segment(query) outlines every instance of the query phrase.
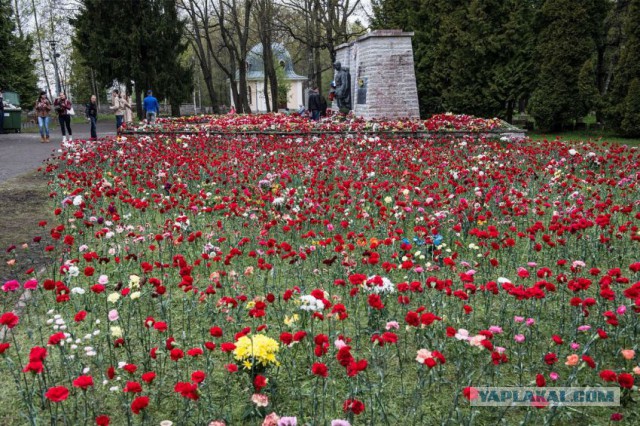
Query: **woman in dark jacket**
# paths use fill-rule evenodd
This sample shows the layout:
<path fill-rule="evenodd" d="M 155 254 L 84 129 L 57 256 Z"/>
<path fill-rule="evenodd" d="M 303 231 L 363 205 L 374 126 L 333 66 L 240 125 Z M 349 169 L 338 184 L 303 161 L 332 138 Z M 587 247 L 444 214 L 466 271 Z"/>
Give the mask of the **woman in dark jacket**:
<path fill-rule="evenodd" d="M 91 139 L 93 140 L 97 139 L 97 100 L 96 95 L 92 95 L 89 102 L 86 106 L 86 118 L 90 121 L 90 125 Z"/>
<path fill-rule="evenodd" d="M 72 108 L 72 104 L 67 98 L 65 93 L 61 92 L 54 102 L 54 107 L 58 115 L 59 122 L 63 138 L 64 143 L 66 140 L 65 126 L 69 136 L 69 140 L 72 141 L 72 132 L 70 123 L 71 119 L 70 111 Z"/>

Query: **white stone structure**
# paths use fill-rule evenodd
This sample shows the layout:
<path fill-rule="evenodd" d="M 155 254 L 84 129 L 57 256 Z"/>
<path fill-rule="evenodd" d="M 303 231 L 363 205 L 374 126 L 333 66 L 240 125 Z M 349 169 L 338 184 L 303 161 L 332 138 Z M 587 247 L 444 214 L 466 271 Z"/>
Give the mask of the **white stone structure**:
<path fill-rule="evenodd" d="M 248 54 L 246 59 L 247 75 L 247 85 L 249 105 L 253 113 L 263 113 L 267 111 L 264 89 L 264 78 L 263 47 L 261 43 L 254 45 Z M 279 105 L 280 110 L 287 108 L 290 110 L 297 111 L 300 105 L 305 105 L 305 98 L 303 92 L 303 85 L 307 78 L 295 73 L 291 56 L 285 47 L 279 43 L 272 43 L 272 49 L 276 68 L 278 65 L 284 68 L 285 80 L 289 82 L 290 86 L 286 105 Z M 231 102 L 233 106 L 233 96 L 229 85 Z M 236 73 L 236 82 L 240 75 Z"/>
<path fill-rule="evenodd" d="M 419 108 L 412 47 L 411 40 L 413 33 L 399 30 L 375 30 L 350 43 L 343 44 L 337 47 L 336 60 L 340 62 L 343 67 L 347 67 L 351 75 L 351 89 L 352 109 L 356 116 L 367 119 L 376 118 L 419 118 Z M 332 110 L 337 111 L 337 104 L 334 100 Z"/>

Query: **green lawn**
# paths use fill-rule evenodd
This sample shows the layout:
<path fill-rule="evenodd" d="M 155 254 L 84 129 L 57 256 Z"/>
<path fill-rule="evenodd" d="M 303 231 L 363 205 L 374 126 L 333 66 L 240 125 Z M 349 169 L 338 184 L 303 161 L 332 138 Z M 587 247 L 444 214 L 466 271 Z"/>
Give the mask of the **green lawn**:
<path fill-rule="evenodd" d="M 624 138 L 616 135 L 610 130 L 578 130 L 574 131 L 569 131 L 554 133 L 541 133 L 536 131 L 528 132 L 528 136 L 535 140 L 553 140 L 559 138 L 566 141 L 585 141 L 590 140 L 604 142 L 610 142 L 620 144 L 624 144 L 632 146 L 640 146 L 640 139 L 636 138 Z"/>

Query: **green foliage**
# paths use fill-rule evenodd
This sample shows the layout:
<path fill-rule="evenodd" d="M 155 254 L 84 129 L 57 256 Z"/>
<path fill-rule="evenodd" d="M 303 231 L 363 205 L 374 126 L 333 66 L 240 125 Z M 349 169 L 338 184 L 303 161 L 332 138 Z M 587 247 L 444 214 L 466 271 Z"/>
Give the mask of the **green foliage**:
<path fill-rule="evenodd" d="M 640 25 L 640 0 L 630 0 L 625 20 L 623 24 L 623 36 L 626 40 L 620 50 L 620 57 L 614 75 L 607 113 L 607 121 L 615 130 L 624 135 L 638 135 L 638 117 L 640 97 L 636 82 L 640 79 Z"/>
<path fill-rule="evenodd" d="M 278 105 L 282 105 L 286 106 L 288 102 L 288 94 L 290 90 L 291 86 L 291 82 L 286 79 L 286 74 L 285 69 L 281 66 L 277 66 L 276 71 L 278 99 L 277 101 Z"/>
<path fill-rule="evenodd" d="M 33 102 L 37 95 L 37 79 L 35 73 L 35 64 L 30 55 L 34 43 L 30 37 L 21 38 L 14 33 L 15 27 L 13 19 L 13 12 L 10 0 L 0 0 L 0 88 L 5 91 L 9 90 L 17 92 L 20 96 L 23 108 L 28 108 L 32 106 Z"/>
<path fill-rule="evenodd" d="M 177 15 L 175 0 L 115 0 L 111 2 L 100 0 L 82 0 L 82 10 L 72 22 L 76 29 L 74 44 L 82 56 L 84 63 L 96 71 L 98 81 L 102 87 L 109 86 L 115 81 L 123 82 L 130 87 L 133 80 L 138 94 L 152 88 L 158 98 L 168 98 L 173 107 L 188 99 L 192 86 L 192 75 L 191 68 L 183 63 L 181 58 L 187 47 L 183 37 L 186 25 Z"/>
<path fill-rule="evenodd" d="M 540 31 L 536 48 L 536 54 L 539 72 L 536 86 L 531 99 L 531 112 L 540 128 L 545 130 L 559 129 L 573 120 L 581 118 L 588 112 L 587 105 L 581 95 L 578 86 L 578 79 L 580 71 L 590 56 L 594 48 L 589 29 L 589 16 L 583 4 L 568 0 L 547 0 L 542 7 L 540 18 Z"/>
<path fill-rule="evenodd" d="M 626 137 L 640 137 L 640 78 L 635 78 L 629 86 L 628 92 L 623 104 L 621 125 L 619 130 L 622 135 Z"/>

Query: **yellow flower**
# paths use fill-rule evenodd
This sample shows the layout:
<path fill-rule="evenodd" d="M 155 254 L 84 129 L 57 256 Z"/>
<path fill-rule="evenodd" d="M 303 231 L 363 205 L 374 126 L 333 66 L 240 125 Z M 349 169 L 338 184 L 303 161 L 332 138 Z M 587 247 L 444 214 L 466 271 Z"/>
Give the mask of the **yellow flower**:
<path fill-rule="evenodd" d="M 254 301 L 249 301 L 247 304 L 246 309 L 253 309 L 251 308 L 255 307 L 256 302 Z"/>
<path fill-rule="evenodd" d="M 130 297 L 132 301 L 133 300 L 140 298 L 141 294 L 141 292 L 140 291 L 136 291 L 132 293 L 131 293 Z"/>
<path fill-rule="evenodd" d="M 116 292 L 114 292 L 109 295 L 107 299 L 109 303 L 115 303 L 119 300 L 120 296 L 120 294 Z"/>
<path fill-rule="evenodd" d="M 139 288 L 140 286 L 140 277 L 136 275 L 130 275 L 129 280 L 129 288 Z"/>
<path fill-rule="evenodd" d="M 279 350 L 279 345 L 277 341 L 262 334 L 257 334 L 250 336 L 242 336 L 236 343 L 236 348 L 233 353 L 236 361 L 242 362 L 245 368 L 251 368 L 255 363 L 264 367 L 273 365 L 278 366 L 280 364 L 275 356 Z"/>
<path fill-rule="evenodd" d="M 284 321 L 285 325 L 290 326 L 299 320 L 299 315 L 297 314 L 295 314 L 290 317 L 286 316 L 285 317 Z"/>
<path fill-rule="evenodd" d="M 117 326 L 111 326 L 110 328 L 111 336 L 114 337 L 118 338 L 123 337 L 123 333 L 121 327 Z"/>

